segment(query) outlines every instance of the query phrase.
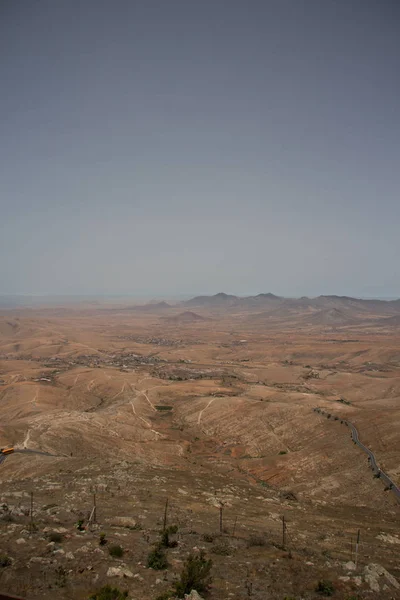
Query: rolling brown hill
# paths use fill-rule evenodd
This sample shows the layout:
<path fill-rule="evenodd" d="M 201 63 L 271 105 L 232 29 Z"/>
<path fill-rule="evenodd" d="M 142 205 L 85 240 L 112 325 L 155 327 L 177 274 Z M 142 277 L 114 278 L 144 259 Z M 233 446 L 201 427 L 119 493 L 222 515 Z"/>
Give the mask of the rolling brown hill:
<path fill-rule="evenodd" d="M 335 308 L 326 309 L 318 310 L 305 318 L 306 322 L 316 325 L 354 325 L 361 320 L 356 316 L 352 316 L 352 311 L 348 310 L 342 310 Z"/>
<path fill-rule="evenodd" d="M 0 574 L 2 589 L 23 595 L 29 600 L 86 599 L 106 583 L 129 591 L 129 597 L 150 600 L 167 591 L 189 553 L 202 547 L 213 560 L 210 600 L 248 599 L 250 589 L 255 600 L 300 597 L 317 600 L 318 581 L 332 580 L 336 598 L 396 598 L 400 570 L 398 562 L 398 504 L 395 497 L 370 470 L 364 453 L 352 443 L 343 417 L 357 425 L 361 441 L 373 450 L 379 463 L 395 482 L 400 482 L 400 334 L 396 327 L 383 328 L 374 313 L 344 307 L 346 300 L 324 299 L 320 303 L 337 303 L 343 308 L 295 303 L 267 297 L 273 308 L 202 308 L 199 314 L 172 306 L 168 313 L 111 309 L 17 310 L 0 322 L 19 323 L 16 334 L 9 327 L 0 339 L 0 447 L 13 445 L 18 451 L 0 463 L 0 553 L 11 558 Z M 158 542 L 167 497 L 169 501 L 168 522 L 179 527 L 176 547 L 167 550 L 168 566 L 163 576 L 147 566 L 148 556 Z M 353 567 L 355 537 L 360 529 L 362 541 L 357 568 Z M 29 534 L 30 493 L 33 489 L 35 533 Z M 97 523 L 87 526 L 95 492 L 97 500 Z M 120 544 L 125 556 L 113 559 L 107 548 Z M 282 516 L 287 524 L 287 540 L 282 544 Z M 219 532 L 219 507 L 223 504 L 223 532 Z M 322 407 L 332 418 L 322 418 L 313 408 Z M 108 544 L 100 545 L 99 534 L 104 531 Z M 361 322 L 344 323 L 357 313 Z M 76 529 L 82 519 L 85 531 Z"/>
<path fill-rule="evenodd" d="M 183 303 L 186 306 L 201 306 L 211 308 L 226 308 L 230 307 L 241 308 L 248 308 L 268 306 L 273 306 L 279 303 L 283 299 L 270 293 L 261 293 L 255 296 L 240 297 L 223 293 L 219 293 L 211 296 L 197 296 Z"/>
<path fill-rule="evenodd" d="M 395 326 L 400 326 L 400 314 L 396 315 L 394 315 L 390 317 L 386 317 L 375 321 L 375 325 L 380 326 L 386 326 L 390 327 Z"/>
<path fill-rule="evenodd" d="M 15 335 L 18 331 L 19 329 L 19 325 L 18 321 L 0 317 L 0 336 L 6 337 Z"/>
<path fill-rule="evenodd" d="M 221 292 L 211 296 L 203 295 L 205 296 L 197 296 L 193 298 L 182 303 L 184 305 L 189 307 L 191 306 L 216 307 L 228 307 L 235 306 L 237 303 L 239 298 L 237 296 L 224 293 Z"/>
<path fill-rule="evenodd" d="M 220 293 L 212 296 L 198 296 L 183 303 L 186 307 L 195 306 L 218 310 L 250 310 L 258 309 L 265 310 L 259 318 L 264 318 L 296 315 L 306 315 L 315 311 L 324 311 L 318 316 L 311 318 L 311 322 L 325 319 L 327 323 L 337 321 L 337 324 L 348 324 L 363 319 L 400 315 L 400 300 L 391 301 L 372 299 L 362 299 L 345 296 L 329 295 L 322 295 L 317 297 L 285 298 L 269 293 L 242 297 Z"/>
<path fill-rule="evenodd" d="M 171 307 L 167 302 L 163 301 L 160 301 L 162 302 L 143 304 L 145 305 L 135 305 L 130 307 L 126 307 L 124 310 L 138 311 L 143 312 L 155 312 L 164 311 L 170 309 Z"/>
<path fill-rule="evenodd" d="M 190 311 L 185 311 L 177 315 L 165 317 L 165 321 L 172 323 L 189 323 L 202 322 L 207 320 L 206 318 L 194 312 Z"/>

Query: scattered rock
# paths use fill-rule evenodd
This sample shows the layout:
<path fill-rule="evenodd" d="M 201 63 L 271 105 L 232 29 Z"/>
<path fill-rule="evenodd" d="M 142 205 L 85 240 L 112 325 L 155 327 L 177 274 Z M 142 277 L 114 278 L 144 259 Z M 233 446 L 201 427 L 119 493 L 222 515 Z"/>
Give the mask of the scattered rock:
<path fill-rule="evenodd" d="M 124 566 L 121 566 L 117 567 L 109 567 L 107 574 L 108 577 L 124 577 L 133 578 L 134 576 L 132 572 L 126 567 Z"/>
<path fill-rule="evenodd" d="M 394 577 L 380 565 L 378 564 L 371 563 L 364 568 L 364 576 L 365 580 L 369 585 L 372 591 L 377 592 L 381 591 L 380 590 L 379 580 L 382 576 L 386 579 L 385 583 L 389 583 L 396 589 L 400 589 L 400 585 Z"/>
<path fill-rule="evenodd" d="M 186 599 L 184 600 L 204 600 L 194 588 L 190 593 L 191 594 L 185 594 L 184 598 Z"/>
<path fill-rule="evenodd" d="M 26 542 L 26 540 L 24 538 L 20 538 L 16 540 L 16 544 L 21 545 L 21 544 L 25 544 Z"/>
<path fill-rule="evenodd" d="M 385 542 L 392 544 L 400 544 L 400 538 L 396 535 L 393 536 L 389 534 L 382 533 L 377 536 L 377 539 L 379 539 Z"/>
<path fill-rule="evenodd" d="M 82 553 L 85 554 L 90 553 L 92 549 L 89 546 L 85 545 L 76 550 L 76 552 Z"/>
<path fill-rule="evenodd" d="M 137 523 L 137 522 L 134 518 L 126 516 L 119 516 L 111 519 L 110 520 L 111 525 L 119 527 L 136 527 Z"/>
<path fill-rule="evenodd" d="M 45 558 L 41 557 L 31 557 L 28 564 L 33 563 L 48 564 L 51 562 L 50 559 Z"/>
<path fill-rule="evenodd" d="M 282 492 L 282 498 L 289 501 L 295 501 L 297 502 L 298 500 L 296 496 L 293 492 L 289 491 L 286 491 Z"/>

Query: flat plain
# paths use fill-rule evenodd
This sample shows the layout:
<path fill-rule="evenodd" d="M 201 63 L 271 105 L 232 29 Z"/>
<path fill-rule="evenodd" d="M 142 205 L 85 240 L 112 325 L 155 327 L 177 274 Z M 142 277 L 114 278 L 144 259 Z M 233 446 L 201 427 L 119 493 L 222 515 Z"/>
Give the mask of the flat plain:
<path fill-rule="evenodd" d="M 18 449 L 0 464 L 0 555 L 10 557 L 10 564 L 0 569 L 0 590 L 30 598 L 86 598 L 107 583 L 129 591 L 129 598 L 153 599 L 172 588 L 187 555 L 202 548 L 213 561 L 210 598 L 319 598 L 318 582 L 332 582 L 335 598 L 398 598 L 400 594 L 399 500 L 372 473 L 365 454 L 353 444 L 343 419 L 356 424 L 362 442 L 374 452 L 379 465 L 398 486 L 400 479 L 400 303 L 334 298 L 286 300 L 267 294 L 245 299 L 219 294 L 212 297 L 200 297 L 178 305 L 160 303 L 141 306 L 70 305 L 1 310 L 0 319 L 0 446 Z M 158 572 L 147 567 L 147 556 L 158 539 L 168 498 L 168 523 L 178 525 L 177 546 L 167 550 L 169 568 Z M 113 558 L 107 549 L 113 544 L 122 545 L 124 557 Z M 96 495 L 96 519 L 87 526 Z M 360 530 L 360 542 L 355 566 L 355 541 Z M 99 545 L 99 533 L 105 533 L 108 544 Z M 77 530 L 77 521 L 84 521 L 85 531 Z M 330 418 L 313 411 L 321 407 Z"/>

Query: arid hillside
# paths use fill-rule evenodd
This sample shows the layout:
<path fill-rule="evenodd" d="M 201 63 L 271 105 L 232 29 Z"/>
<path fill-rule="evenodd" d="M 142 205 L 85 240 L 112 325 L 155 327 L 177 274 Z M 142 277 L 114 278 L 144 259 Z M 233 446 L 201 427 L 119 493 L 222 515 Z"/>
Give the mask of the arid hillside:
<path fill-rule="evenodd" d="M 318 582 L 330 580 L 336 598 L 396 598 L 400 596 L 399 535 L 399 501 L 371 471 L 366 455 L 352 440 L 344 419 L 356 425 L 361 441 L 372 450 L 381 469 L 400 486 L 400 304 L 395 302 L 366 301 L 334 296 L 293 300 L 266 294 L 245 298 L 220 294 L 175 305 L 163 302 L 137 306 L 69 306 L 4 309 L 0 314 L 0 448 L 15 448 L 0 464 L 0 555 L 9 557 L 9 564 L 0 569 L 0 588 L 29 598 L 85 598 L 107 582 L 129 591 L 129 598 L 154 599 L 172 586 L 189 552 L 204 549 L 213 562 L 209 599 L 319 598 Z M 145 566 L 160 529 L 167 497 L 169 522 L 178 525 L 178 545 L 167 551 L 169 567 L 159 572 Z M 111 557 L 108 550 L 112 543 L 123 546 L 124 557 Z M 361 535 L 357 564 L 355 560 L 355 537 Z M 96 521 L 89 519 L 96 494 Z M 102 531 L 110 543 L 98 545 Z M 85 531 L 76 530 L 77 521 L 83 520 Z M 32 520 L 30 513 L 31 492 L 34 504 Z M 58 542 L 48 538 L 58 532 Z"/>

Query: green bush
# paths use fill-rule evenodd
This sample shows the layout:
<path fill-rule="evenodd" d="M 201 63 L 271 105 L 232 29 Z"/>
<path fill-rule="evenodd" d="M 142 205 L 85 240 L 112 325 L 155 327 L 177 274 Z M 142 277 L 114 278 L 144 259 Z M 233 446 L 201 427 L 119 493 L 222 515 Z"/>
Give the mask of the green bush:
<path fill-rule="evenodd" d="M 165 529 L 161 532 L 161 545 L 166 548 L 175 547 L 178 545 L 177 541 L 171 541 L 169 537 L 171 535 L 176 534 L 178 530 L 178 526 L 174 525 L 175 526 L 170 526 Z"/>
<path fill-rule="evenodd" d="M 60 533 L 54 532 L 49 534 L 48 538 L 50 542 L 59 543 L 60 543 L 63 541 L 63 537 Z"/>
<path fill-rule="evenodd" d="M 106 534 L 104 533 L 100 533 L 99 545 L 102 546 L 107 544 L 108 540 L 106 538 Z"/>
<path fill-rule="evenodd" d="M 123 548 L 119 545 L 114 545 L 109 547 L 109 553 L 112 557 L 116 558 L 120 558 L 123 556 L 124 552 Z"/>
<path fill-rule="evenodd" d="M 169 600 L 173 597 L 174 593 L 175 592 L 169 591 L 162 593 L 156 597 L 156 600 Z"/>
<path fill-rule="evenodd" d="M 215 536 L 212 534 L 205 533 L 202 537 L 203 541 L 210 543 L 214 542 Z"/>
<path fill-rule="evenodd" d="M 149 553 L 147 563 L 148 568 L 151 568 L 155 570 L 162 570 L 167 568 L 168 562 L 166 557 L 165 552 L 161 544 L 159 544 Z"/>
<path fill-rule="evenodd" d="M 287 451 L 285 450 L 281 450 L 279 453 L 279 455 L 283 455 L 287 454 Z"/>
<path fill-rule="evenodd" d="M 204 551 L 201 551 L 198 557 L 190 553 L 183 566 L 179 581 L 175 585 L 175 593 L 179 598 L 183 598 L 185 594 L 189 594 L 194 589 L 201 594 L 207 591 L 211 581 L 210 573 L 212 566 L 212 559 L 206 560 Z"/>
<path fill-rule="evenodd" d="M 265 546 L 266 544 L 266 538 L 260 535 L 251 535 L 248 541 L 248 545 L 249 547 L 256 546 Z"/>
<path fill-rule="evenodd" d="M 10 566 L 12 561 L 11 560 L 9 556 L 5 554 L 0 554 L 0 567 L 5 567 Z"/>
<path fill-rule="evenodd" d="M 211 549 L 211 552 L 218 555 L 226 556 L 230 556 L 232 553 L 232 548 L 228 545 L 224 543 L 220 543 L 222 544 L 218 544 L 214 545 Z"/>
<path fill-rule="evenodd" d="M 55 583 L 57 587 L 65 587 L 67 583 L 67 573 L 65 569 L 61 566 L 58 566 L 55 571 L 56 578 Z"/>
<path fill-rule="evenodd" d="M 12 514 L 8 512 L 3 515 L 2 514 L 1 520 L 5 522 L 14 522 L 15 520 Z"/>
<path fill-rule="evenodd" d="M 325 580 L 320 580 L 317 585 L 315 591 L 321 595 L 324 596 L 332 596 L 334 592 L 334 587 L 331 581 Z"/>
<path fill-rule="evenodd" d="M 108 585 L 106 585 L 95 593 L 89 597 L 89 600 L 124 600 L 129 596 L 127 591 L 122 592 L 117 588 L 113 588 Z"/>
<path fill-rule="evenodd" d="M 79 531 L 84 531 L 85 529 L 84 525 L 84 521 L 81 519 L 77 522 L 76 526 Z"/>

